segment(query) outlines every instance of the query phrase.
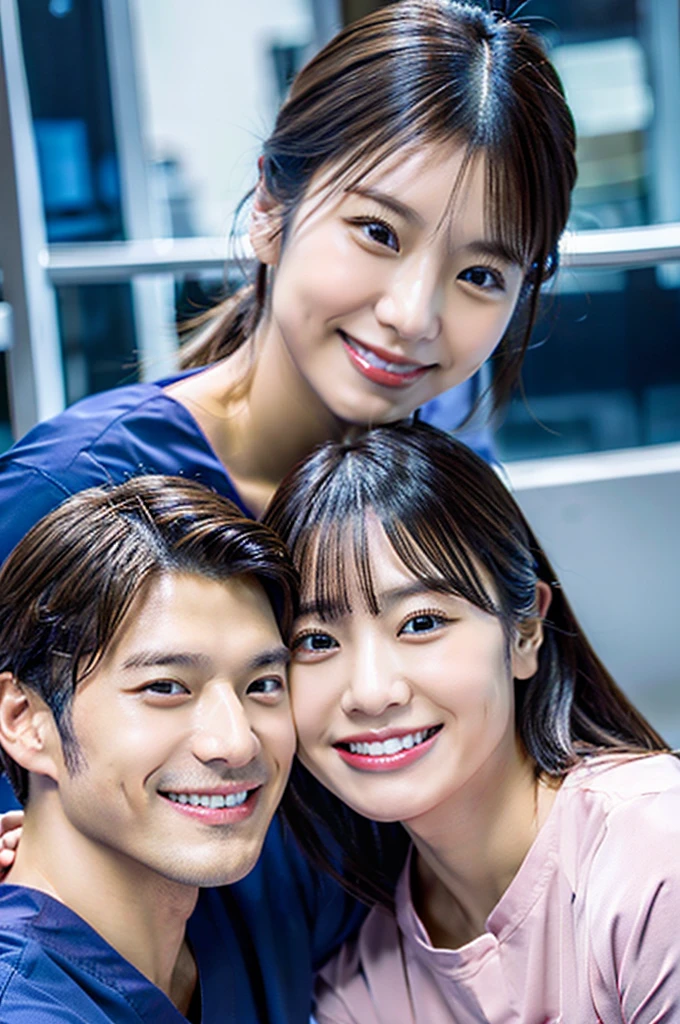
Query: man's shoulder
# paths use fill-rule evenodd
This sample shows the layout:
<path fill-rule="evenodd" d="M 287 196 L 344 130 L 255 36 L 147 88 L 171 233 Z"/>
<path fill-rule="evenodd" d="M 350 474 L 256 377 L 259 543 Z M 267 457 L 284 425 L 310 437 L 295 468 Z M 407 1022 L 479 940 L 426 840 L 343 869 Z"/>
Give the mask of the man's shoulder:
<path fill-rule="evenodd" d="M 56 1021 L 71 1024 L 90 1022 L 98 1024 L 107 1020 L 91 1002 L 83 999 L 83 994 L 76 982 L 53 957 L 49 944 L 43 944 L 35 938 L 34 931 L 41 909 L 39 894 L 13 886 L 0 889 L 0 1020 L 5 1024 L 41 1024 Z"/>
<path fill-rule="evenodd" d="M 42 892 L 21 886 L 3 885 L 0 889 L 0 1021 L 4 1024 L 108 1024 L 141 1024 L 146 1021 L 179 1022 L 183 1019 L 166 997 L 101 939 L 87 923 L 62 904 Z"/>

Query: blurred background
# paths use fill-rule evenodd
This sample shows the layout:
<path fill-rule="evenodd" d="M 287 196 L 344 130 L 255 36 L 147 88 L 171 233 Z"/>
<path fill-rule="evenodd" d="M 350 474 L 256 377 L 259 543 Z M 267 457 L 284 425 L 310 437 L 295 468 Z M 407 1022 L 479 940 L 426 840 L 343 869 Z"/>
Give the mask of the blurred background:
<path fill-rule="evenodd" d="M 0 0 L 0 395 L 0 451 L 39 420 L 90 393 L 136 379 L 161 377 L 173 368 L 179 322 L 208 307 L 240 274 L 228 241 L 235 211 L 254 181 L 260 146 L 295 70 L 340 27 L 381 4 L 375 0 L 60 0 Z M 675 637 L 680 539 L 680 12 L 679 0 L 530 0 L 521 11 L 545 40 L 565 85 L 579 131 L 579 181 L 560 274 L 544 295 L 542 315 L 524 373 L 524 389 L 499 423 L 495 440 L 509 480 L 544 543 L 596 647 L 625 688 L 673 744 L 680 746 L 680 704 Z"/>

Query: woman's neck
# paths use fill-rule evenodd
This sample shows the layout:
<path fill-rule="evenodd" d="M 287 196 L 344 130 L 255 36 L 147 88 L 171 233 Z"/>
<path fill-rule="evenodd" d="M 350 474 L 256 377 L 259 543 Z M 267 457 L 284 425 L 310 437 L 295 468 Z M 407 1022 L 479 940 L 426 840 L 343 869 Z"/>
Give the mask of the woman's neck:
<path fill-rule="evenodd" d="M 276 488 L 286 473 L 318 444 L 344 435 L 348 426 L 337 420 L 303 379 L 283 345 L 278 343 L 271 330 L 264 329 L 257 336 L 244 343 L 234 354 L 202 372 L 171 385 L 167 392 L 189 410 L 228 472 L 244 503 L 257 515 L 261 515 Z"/>
<path fill-rule="evenodd" d="M 532 764 L 526 760 L 492 786 L 487 782 L 478 787 L 473 783 L 445 808 L 441 807 L 413 822 L 405 823 L 416 849 L 411 877 L 414 904 L 434 946 L 445 948 L 458 948 L 485 932 L 487 919 L 519 870 L 552 806 L 557 789 L 537 781 Z"/>

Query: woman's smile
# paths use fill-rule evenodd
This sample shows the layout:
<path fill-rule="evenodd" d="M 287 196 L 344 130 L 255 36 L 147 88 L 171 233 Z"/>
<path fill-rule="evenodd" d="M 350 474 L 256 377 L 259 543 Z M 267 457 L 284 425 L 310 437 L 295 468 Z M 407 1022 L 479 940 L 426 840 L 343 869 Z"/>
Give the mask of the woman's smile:
<path fill-rule="evenodd" d="M 441 813 L 487 781 L 516 771 L 524 761 L 515 741 L 513 676 L 525 670 L 516 662 L 511 664 L 505 632 L 497 616 L 452 593 L 443 592 L 417 578 L 399 558 L 376 517 L 369 512 L 364 536 L 377 607 L 369 610 L 360 585 L 351 542 L 340 544 L 337 555 L 345 561 L 348 609 L 343 612 L 314 607 L 314 598 L 302 591 L 302 613 L 293 633 L 291 678 L 293 707 L 299 738 L 299 757 L 318 779 L 357 812 L 373 820 L 412 822 L 431 812 Z"/>
<path fill-rule="evenodd" d="M 355 735 L 333 744 L 338 754 L 345 763 L 360 771 L 393 771 L 405 768 L 419 760 L 431 749 L 443 727 L 442 723 L 434 726 L 409 730 L 393 730 L 389 729 Z"/>
<path fill-rule="evenodd" d="M 407 387 L 424 376 L 430 370 L 434 369 L 435 364 L 422 365 L 379 347 L 367 345 L 348 335 L 343 331 L 339 332 L 351 363 L 364 377 L 378 385 L 400 388 Z"/>
<path fill-rule="evenodd" d="M 278 209 L 263 214 L 279 241 L 260 244 L 258 254 L 273 266 L 270 307 L 260 332 L 261 365 L 272 368 L 270 388 L 285 388 L 285 402 L 319 410 L 344 423 L 382 423 L 405 418 L 424 402 L 469 378 L 497 346 L 511 318 L 524 276 L 524 268 L 510 260 L 489 233 L 483 156 L 469 166 L 454 201 L 450 197 L 466 156 L 464 147 L 432 144 L 380 165 L 363 178 L 360 186 L 339 186 L 332 167 L 313 182 L 282 241 Z"/>

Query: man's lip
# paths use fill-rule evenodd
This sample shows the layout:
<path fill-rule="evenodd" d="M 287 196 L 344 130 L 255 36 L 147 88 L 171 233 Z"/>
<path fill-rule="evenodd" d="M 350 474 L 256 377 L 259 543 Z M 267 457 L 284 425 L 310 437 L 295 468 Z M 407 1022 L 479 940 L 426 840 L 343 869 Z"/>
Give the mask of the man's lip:
<path fill-rule="evenodd" d="M 409 358 L 371 343 L 370 344 L 347 333 L 347 332 L 340 330 L 341 335 L 350 342 L 367 349 L 372 352 L 385 362 L 412 367 L 414 370 L 418 369 L 423 370 L 435 364 L 426 364 Z"/>
<path fill-rule="evenodd" d="M 399 738 L 419 732 L 423 733 L 431 729 L 441 726 L 441 722 L 433 724 L 400 728 L 384 728 L 372 730 L 342 738 L 334 741 L 332 745 L 336 746 L 340 744 L 347 745 L 350 743 L 384 742 L 391 738 Z"/>

